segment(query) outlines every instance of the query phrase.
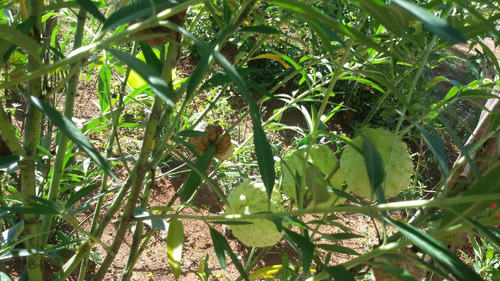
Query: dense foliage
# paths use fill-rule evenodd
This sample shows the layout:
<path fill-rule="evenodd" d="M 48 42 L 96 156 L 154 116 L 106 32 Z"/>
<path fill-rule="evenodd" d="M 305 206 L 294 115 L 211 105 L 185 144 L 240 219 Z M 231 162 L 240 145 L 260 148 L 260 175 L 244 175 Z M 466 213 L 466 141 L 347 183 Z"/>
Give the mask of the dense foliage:
<path fill-rule="evenodd" d="M 72 274 L 83 280 L 90 269 L 91 280 L 104 280 L 129 232 L 133 238 L 126 267 L 120 273 L 122 280 L 130 280 L 136 262 L 154 233 L 164 230 L 169 269 L 176 278 L 182 274 L 182 253 L 184 238 L 191 230 L 184 228 L 185 219 L 205 221 L 221 268 L 225 268 L 228 256 L 242 279 L 321 280 L 358 280 L 368 276 L 367 268 L 385 271 L 394 278 L 404 280 L 447 278 L 459 280 L 497 280 L 500 263 L 500 203 L 500 100 L 500 66 L 494 50 L 500 39 L 500 6 L 496 1 L 314 0 L 177 0 L 97 1 L 9 0 L 0 2 L 0 90 L 0 280 L 11 280 L 4 272 L 8 263 L 26 261 L 20 280 L 65 280 Z M 221 224 L 258 233 L 258 225 L 290 245 L 297 260 L 293 265 L 285 253 L 280 264 L 259 269 L 255 265 L 272 247 L 254 249 L 246 262 L 228 245 L 227 238 L 216 229 Z M 365 215 L 382 224 L 377 242 L 364 254 L 338 245 L 341 240 L 358 236 L 336 216 L 341 213 Z M 147 202 L 158 178 L 171 178 L 183 173 L 187 176 L 168 205 L 152 207 Z M 220 215 L 194 215 L 186 212 L 202 186 L 206 186 L 227 209 Z M 262 187 L 258 205 L 251 200 L 231 212 L 231 202 L 246 202 L 245 192 L 238 190 L 238 198 L 226 197 L 240 184 Z M 341 183 L 342 162 L 349 162 L 349 178 L 357 191 L 364 188 L 364 198 L 349 193 L 349 181 Z M 102 242 L 104 230 L 116 223 L 116 232 L 111 243 Z M 352 258 L 340 265 L 332 260 L 332 253 L 350 254 Z M 474 256 L 455 250 L 469 238 Z M 394 261 L 408 261 L 424 272 L 421 276 Z M 43 273 L 47 260 L 55 260 L 60 266 L 53 272 Z M 210 268 L 200 266 L 199 279 L 212 280 Z M 388 129 L 388 134 L 363 134 L 367 127 Z M 403 192 L 389 201 L 383 189 L 387 188 Z M 88 98 L 97 112 L 89 112 L 81 97 Z M 347 145 L 356 158 L 340 156 Z M 403 180 L 396 180 L 394 169 L 404 169 Z M 95 246 L 103 248 L 103 260 L 96 259 Z M 337 228 L 335 235 L 323 232 L 323 227 Z M 88 266 L 93 259 L 99 262 L 94 272 Z M 409 181 L 410 164 L 407 153 L 412 157 L 412 173 Z"/>

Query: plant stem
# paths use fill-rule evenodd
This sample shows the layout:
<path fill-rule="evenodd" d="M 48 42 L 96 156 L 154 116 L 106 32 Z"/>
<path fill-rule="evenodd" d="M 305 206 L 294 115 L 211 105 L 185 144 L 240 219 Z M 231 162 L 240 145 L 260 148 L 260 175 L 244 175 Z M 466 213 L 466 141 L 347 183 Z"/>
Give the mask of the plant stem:
<path fill-rule="evenodd" d="M 54 162 L 52 177 L 51 179 L 47 196 L 47 200 L 56 203 L 62 174 L 63 174 L 63 167 L 67 150 L 67 145 L 69 141 L 68 137 L 60 131 L 58 135 L 57 150 Z M 74 107 L 74 102 L 76 94 L 78 82 L 78 75 L 79 71 L 75 71 L 74 75 L 70 79 L 67 85 L 65 99 L 64 116 L 70 119 L 73 117 Z M 85 9 L 80 9 L 75 34 L 73 49 L 77 49 L 82 45 L 84 29 L 85 29 L 86 11 Z M 40 230 L 41 231 L 40 242 L 40 247 L 44 248 L 48 239 L 53 219 L 53 215 L 47 215 L 42 218 L 43 219 Z M 73 69 L 75 69 L 80 63 L 74 63 Z"/>
<path fill-rule="evenodd" d="M 26 155 L 19 162 L 19 166 L 21 171 L 20 182 L 20 190 L 23 195 L 23 204 L 26 206 L 33 202 L 33 197 L 37 197 L 37 183 L 35 178 L 36 170 L 36 166 L 35 161 L 37 153 L 37 146 L 40 140 L 40 130 L 42 118 L 41 112 L 33 105 L 29 103 L 25 123 L 26 124 L 24 134 L 25 139 L 24 148 Z M 39 216 L 31 214 L 24 214 L 24 234 L 29 237 L 25 242 L 25 248 L 29 250 L 32 249 L 39 249 Z M 31 34 L 32 38 L 40 44 L 41 24 L 41 16 L 43 8 L 43 1 L 39 0 L 31 0 L 29 7 L 29 15 L 35 19 Z M 42 255 L 38 254 L 27 256 L 28 275 L 30 280 L 36 281 L 43 280 Z M 39 77 L 28 81 L 28 94 L 41 99 L 42 94 L 41 83 L 41 78 Z M 28 57 L 29 69 L 31 71 L 40 68 L 41 64 L 39 59 L 30 54 Z"/>

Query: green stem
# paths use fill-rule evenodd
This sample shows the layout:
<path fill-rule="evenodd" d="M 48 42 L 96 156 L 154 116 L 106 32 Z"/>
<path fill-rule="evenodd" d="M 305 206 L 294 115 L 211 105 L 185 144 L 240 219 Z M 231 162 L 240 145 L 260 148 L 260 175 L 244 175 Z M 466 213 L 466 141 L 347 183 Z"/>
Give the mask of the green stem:
<path fill-rule="evenodd" d="M 205 216 L 174 214 L 161 214 L 146 216 L 133 220 L 168 219 L 172 218 L 193 220 L 212 221 L 226 220 L 229 221 L 242 221 L 259 218 L 269 218 L 270 215 L 278 217 L 297 216 L 338 212 L 355 213 L 376 214 L 382 211 L 390 211 L 408 209 L 437 207 L 444 209 L 458 204 L 475 203 L 483 201 L 488 202 L 500 199 L 500 193 L 496 193 L 472 195 L 456 197 L 428 200 L 417 200 L 394 202 L 375 205 L 351 206 L 343 205 L 320 208 L 312 209 L 304 209 L 271 213 L 263 213 L 244 215 L 227 215 Z"/>
<path fill-rule="evenodd" d="M 48 193 L 46 199 L 52 202 L 56 202 L 62 175 L 63 173 L 65 157 L 67 152 L 67 147 L 69 140 L 67 136 L 60 131 L 59 130 L 57 145 L 57 149 L 53 169 L 52 178 L 50 182 Z M 66 92 L 65 99 L 64 116 L 70 119 L 73 117 L 74 109 L 74 102 L 77 90 L 79 67 L 82 62 L 78 62 L 73 65 L 73 75 L 68 82 Z M 84 29 L 85 29 L 86 12 L 84 9 L 80 9 L 75 35 L 73 49 L 77 49 L 82 45 Z M 50 215 L 42 216 L 43 221 L 40 229 L 41 233 L 40 240 L 40 244 L 41 248 L 44 248 L 48 240 L 52 223 L 54 216 Z"/>
<path fill-rule="evenodd" d="M 29 103 L 25 123 L 24 138 L 25 136 L 24 149 L 26 153 L 26 158 L 21 158 L 19 165 L 21 171 L 20 178 L 20 190 L 23 195 L 23 204 L 26 206 L 33 201 L 33 197 L 37 197 L 37 183 L 35 178 L 36 170 L 36 165 L 35 161 L 37 154 L 37 146 L 40 140 L 40 132 L 42 117 L 42 113 L 33 105 Z M 40 248 L 39 239 L 39 216 L 31 214 L 24 214 L 24 226 L 25 224 L 24 234 L 29 237 L 25 242 L 25 247 L 27 250 Z M 41 24 L 41 18 L 43 7 L 43 1 L 39 0 L 31 0 L 29 7 L 29 14 L 36 20 L 31 32 L 32 37 L 40 44 Z M 28 275 L 30 280 L 37 281 L 43 280 L 42 254 L 35 254 L 27 257 Z M 28 81 L 28 95 L 41 98 L 42 94 L 41 83 L 41 78 L 39 77 Z M 29 71 L 41 68 L 40 58 L 28 55 Z"/>

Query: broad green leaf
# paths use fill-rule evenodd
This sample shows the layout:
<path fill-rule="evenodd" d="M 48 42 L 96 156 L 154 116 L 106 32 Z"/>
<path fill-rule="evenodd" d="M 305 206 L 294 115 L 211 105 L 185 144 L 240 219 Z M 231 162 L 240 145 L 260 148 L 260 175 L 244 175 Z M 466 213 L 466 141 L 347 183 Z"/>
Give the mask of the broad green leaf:
<path fill-rule="evenodd" d="M 325 179 L 325 175 L 316 167 L 311 165 L 307 165 L 306 170 L 305 177 L 306 185 L 312 193 L 312 202 L 310 203 L 314 206 L 321 203 L 326 202 L 329 198 L 329 193 L 327 188 L 328 184 Z"/>
<path fill-rule="evenodd" d="M 369 138 L 365 138 L 363 145 L 363 152 L 364 162 L 366 167 L 372 190 L 372 197 L 376 193 L 379 202 L 385 202 L 384 193 L 382 189 L 382 184 L 384 181 L 384 168 L 381 156 L 377 149 L 373 143 Z"/>
<path fill-rule="evenodd" d="M 281 32 L 277 29 L 273 27 L 262 25 L 256 25 L 252 26 L 249 26 L 243 27 L 238 30 L 240 32 L 249 32 L 263 34 L 280 34 Z"/>
<path fill-rule="evenodd" d="M 182 222 L 174 218 L 170 221 L 168 231 L 166 242 L 167 250 L 167 254 L 169 265 L 173 274 L 177 278 L 179 277 L 181 269 L 182 254 L 184 239 L 184 231 Z"/>
<path fill-rule="evenodd" d="M 94 4 L 91 0 L 76 0 L 76 1 L 78 4 L 80 6 L 94 17 L 100 21 L 100 22 L 104 22 L 106 19 Z"/>
<path fill-rule="evenodd" d="M 24 51 L 31 55 L 34 59 L 41 63 L 40 55 L 41 49 L 40 45 L 28 36 L 26 35 L 18 29 L 7 25 L 0 25 L 0 44 L 6 41 L 16 45 L 20 47 Z M 1 54 L 3 58 L 4 54 Z"/>
<path fill-rule="evenodd" d="M 97 150 L 76 126 L 73 122 L 53 108 L 48 104 L 40 99 L 36 97 L 30 96 L 26 96 L 30 102 L 44 113 L 54 125 L 58 128 L 72 141 L 81 149 L 88 154 L 89 157 L 96 162 L 96 164 L 100 167 L 114 179 L 118 182 L 120 182 L 118 178 L 115 176 L 106 160 L 101 156 Z"/>
<path fill-rule="evenodd" d="M 407 223 L 399 221 L 395 221 L 387 217 L 383 217 L 384 221 L 390 224 L 397 229 L 419 248 L 424 250 L 433 260 L 452 275 L 459 281 L 482 281 L 483 279 L 472 269 L 461 261 L 459 257 L 458 257 L 439 241 L 433 237 L 419 229 Z"/>
<path fill-rule="evenodd" d="M 173 89 L 163 80 L 158 72 L 151 66 L 145 63 L 131 55 L 121 51 L 114 49 L 107 49 L 111 54 L 124 63 L 139 74 L 145 81 L 147 81 L 154 93 L 157 95 L 170 106 L 175 106 L 173 99 Z"/>
<path fill-rule="evenodd" d="M 185 182 L 183 186 L 183 189 L 181 197 L 181 202 L 185 202 L 191 198 L 194 193 L 201 183 L 202 179 L 199 173 L 206 173 L 207 170 L 212 160 L 215 153 L 215 146 L 211 145 L 205 152 L 200 158 L 199 156 L 197 163 L 192 166 L 192 170 Z"/>
<path fill-rule="evenodd" d="M 437 17 L 431 12 L 424 8 L 413 3 L 409 2 L 405 0 L 393 0 L 393 2 L 406 10 L 421 21 L 424 26 L 432 32 L 444 39 L 452 43 L 462 43 L 468 41 L 463 34 L 449 23 L 443 19 Z"/>
<path fill-rule="evenodd" d="M 211 236 L 212 240 L 219 263 L 224 270 L 226 266 L 225 252 L 227 252 L 240 274 L 246 281 L 250 281 L 250 280 L 246 272 L 237 256 L 235 255 L 225 237 L 216 230 L 209 226 Z"/>
<path fill-rule="evenodd" d="M 397 266 L 387 262 L 371 262 L 368 264 L 381 268 L 391 275 L 402 281 L 417 281 L 407 270 L 402 268 L 398 267 Z"/>

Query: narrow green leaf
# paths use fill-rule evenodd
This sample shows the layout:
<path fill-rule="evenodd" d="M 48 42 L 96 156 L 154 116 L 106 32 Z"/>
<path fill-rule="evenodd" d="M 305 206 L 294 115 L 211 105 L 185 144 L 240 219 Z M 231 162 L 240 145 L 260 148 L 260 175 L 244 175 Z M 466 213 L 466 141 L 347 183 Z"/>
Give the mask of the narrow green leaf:
<path fill-rule="evenodd" d="M 0 25 L 0 42 L 4 40 L 16 45 L 20 47 L 24 51 L 31 55 L 36 60 L 41 63 L 40 54 L 41 50 L 40 45 L 28 36 L 26 35 L 18 29 L 7 25 Z"/>
<path fill-rule="evenodd" d="M 250 281 L 246 272 L 240 261 L 236 255 L 235 255 L 225 237 L 213 228 L 209 226 L 211 236 L 219 263 L 224 270 L 226 266 L 225 252 L 227 252 L 240 274 L 246 281 Z"/>
<path fill-rule="evenodd" d="M 3 62 L 7 62 L 12 53 L 16 50 L 17 46 L 18 45 L 12 44 L 8 41 L 2 40 L 0 38 L 0 63 Z M 32 28 L 35 23 L 35 18 L 32 16 L 29 18 L 18 24 L 17 24 L 15 28 L 19 30 L 22 33 L 28 37 Z"/>
<path fill-rule="evenodd" d="M 76 1 L 78 4 L 80 6 L 89 13 L 101 22 L 104 22 L 106 19 L 94 4 L 91 0 L 76 0 Z"/>
<path fill-rule="evenodd" d="M 122 24 L 126 23 L 130 23 L 140 19 L 148 17 L 153 15 L 153 11 L 157 13 L 166 9 L 174 7 L 178 5 L 179 1 L 173 0 L 142 0 L 138 1 L 135 1 L 131 4 L 127 6 L 121 8 L 109 16 L 107 20 L 103 23 L 102 32 L 116 27 Z"/>
<path fill-rule="evenodd" d="M 330 252 L 336 252 L 351 255 L 360 255 L 359 253 L 354 250 L 350 248 L 338 245 L 326 244 L 316 244 L 316 247 L 326 250 Z"/>
<path fill-rule="evenodd" d="M 374 144 L 369 138 L 365 138 L 363 145 L 363 154 L 364 160 L 371 186 L 372 190 L 372 195 L 376 193 L 379 202 L 385 202 L 384 193 L 382 189 L 382 184 L 384 180 L 384 169 L 382 159 L 379 152 Z"/>
<path fill-rule="evenodd" d="M 304 273 L 308 273 L 311 265 L 311 263 L 314 257 L 314 254 L 315 246 L 309 238 L 309 237 L 301 235 L 290 230 L 286 228 L 282 228 L 286 233 L 292 240 L 302 251 L 302 264 Z"/>
<path fill-rule="evenodd" d="M 15 258 L 31 256 L 31 255 L 44 254 L 48 252 L 43 250 L 27 249 L 11 249 L 10 251 L 2 255 L 0 255 L 0 261 L 8 260 L 11 259 Z"/>
<path fill-rule="evenodd" d="M 224 69 L 229 77 L 233 80 L 234 84 L 238 87 L 249 106 L 250 114 L 252 121 L 254 136 L 255 153 L 256 153 L 259 170 L 269 198 L 270 198 L 274 186 L 275 178 L 275 165 L 272 148 L 268 141 L 263 129 L 258 106 L 249 90 L 244 83 L 243 79 L 222 54 L 215 52 L 212 55 Z"/>
<path fill-rule="evenodd" d="M 157 72 L 157 73 L 161 73 L 162 69 L 163 68 L 162 63 L 156 54 L 151 47 L 151 46 L 142 42 L 139 42 L 140 47 L 144 56 L 146 63 L 154 68 Z"/>
<path fill-rule="evenodd" d="M 198 160 L 196 164 L 192 167 L 193 171 L 189 175 L 184 184 L 184 188 L 181 197 L 181 202 L 185 202 L 192 197 L 192 196 L 201 183 L 201 177 L 199 173 L 205 173 L 209 166 L 212 160 L 215 153 L 215 146 L 211 145 L 205 152 Z"/>
<path fill-rule="evenodd" d="M 249 105 L 249 109 L 253 127 L 254 137 L 254 142 L 258 165 L 262 180 L 266 188 L 269 198 L 273 190 L 275 178 L 274 160 L 273 153 L 271 146 L 267 140 L 265 133 L 263 129 L 258 106 L 249 90 L 246 86 L 244 80 L 227 59 L 221 53 L 216 51 L 213 47 L 208 46 L 195 36 L 183 29 L 171 24 L 165 25 L 183 34 L 193 40 L 197 46 L 207 54 L 202 57 L 201 61 L 191 77 L 188 85 L 187 96 L 191 95 L 195 91 L 199 81 L 202 79 L 206 69 L 211 61 L 211 57 L 215 58 L 238 88 Z M 226 37 L 221 35 L 220 38 Z"/>
<path fill-rule="evenodd" d="M 263 34 L 280 34 L 281 32 L 277 29 L 273 27 L 262 25 L 255 25 L 253 26 L 249 26 L 241 28 L 237 31 L 242 32 L 247 32 Z"/>
<path fill-rule="evenodd" d="M 166 241 L 168 262 L 172 272 L 177 279 L 180 274 L 181 268 L 182 254 L 184 239 L 184 231 L 182 222 L 174 218 L 170 222 Z"/>
<path fill-rule="evenodd" d="M 222 269 L 225 269 L 227 264 L 226 262 L 225 251 L 228 246 L 229 248 L 229 245 L 227 241 L 218 231 L 211 227 L 209 227 L 210 233 L 214 247 L 217 258 L 220 265 Z"/>
<path fill-rule="evenodd" d="M 127 53 L 114 49 L 108 49 L 109 52 L 119 60 L 127 65 L 136 72 L 146 81 L 147 81 L 154 93 L 157 95 L 170 106 L 175 106 L 173 99 L 173 91 L 170 84 L 169 85 L 163 80 L 158 72 L 151 66 L 145 63 L 131 55 Z"/>
<path fill-rule="evenodd" d="M 364 10 L 365 10 L 378 21 L 388 30 L 397 35 L 401 35 L 401 30 L 402 28 L 398 26 L 397 22 L 395 21 L 390 9 L 382 0 L 358 0 Z"/>
<path fill-rule="evenodd" d="M 414 16 L 421 21 L 424 26 L 432 32 L 444 39 L 452 43 L 462 43 L 468 41 L 463 34 L 449 23 L 443 19 L 436 17 L 433 13 L 422 7 L 410 2 L 403 0 L 393 0 L 393 2 L 403 8 Z"/>
<path fill-rule="evenodd" d="M 99 104 L 101 112 L 101 113 L 105 113 L 108 110 L 111 103 L 110 97 L 111 97 L 110 87 L 111 81 L 111 70 L 110 70 L 107 62 L 104 62 L 101 66 L 99 75 L 98 86 L 98 92 Z"/>
<path fill-rule="evenodd" d="M 393 220 L 384 216 L 383 219 L 397 229 L 417 246 L 421 249 L 424 249 L 425 253 L 429 255 L 433 260 L 460 281 L 481 281 L 483 280 L 477 273 L 464 263 L 444 245 L 439 241 L 421 230 L 409 224 L 402 222 Z"/>
<path fill-rule="evenodd" d="M 89 157 L 96 162 L 96 164 L 104 170 L 108 174 L 119 183 L 121 181 L 115 176 L 106 160 L 101 156 L 97 150 L 76 126 L 73 122 L 66 117 L 62 115 L 48 104 L 40 99 L 32 96 L 25 96 L 30 102 L 44 113 L 54 125 L 58 128 L 72 141 L 81 149 L 88 154 Z"/>
<path fill-rule="evenodd" d="M 65 208 L 68 209 L 72 207 L 72 206 L 83 198 L 88 195 L 99 186 L 97 185 L 91 185 L 86 187 L 85 187 L 72 194 L 71 195 L 68 199 L 65 205 Z"/>
<path fill-rule="evenodd" d="M 416 126 L 420 133 L 422 137 L 428 146 L 431 151 L 437 159 L 439 168 L 441 172 L 443 178 L 447 178 L 449 170 L 448 165 L 444 143 L 440 136 L 434 129 L 431 135 L 421 127 L 417 125 Z"/>

